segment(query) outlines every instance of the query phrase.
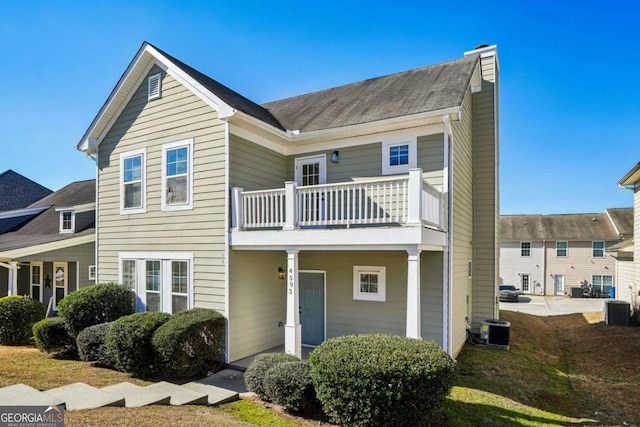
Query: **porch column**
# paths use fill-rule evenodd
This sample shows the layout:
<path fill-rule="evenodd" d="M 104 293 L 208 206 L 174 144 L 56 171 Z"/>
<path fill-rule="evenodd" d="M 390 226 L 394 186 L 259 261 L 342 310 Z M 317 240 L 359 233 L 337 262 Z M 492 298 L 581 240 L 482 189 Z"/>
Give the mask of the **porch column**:
<path fill-rule="evenodd" d="M 407 337 L 421 339 L 421 335 L 420 282 L 420 250 L 416 249 L 408 251 L 407 286 L 407 303 L 406 334 Z"/>
<path fill-rule="evenodd" d="M 9 296 L 17 294 L 17 282 L 18 276 L 17 272 L 18 268 L 18 262 L 11 262 L 7 264 L 9 264 L 8 285 L 8 291 L 7 295 Z"/>
<path fill-rule="evenodd" d="M 412 226 L 422 226 L 422 201 L 423 193 L 422 189 L 423 185 L 423 170 L 419 168 L 409 170 L 408 195 L 408 212 L 407 225 Z"/>
<path fill-rule="evenodd" d="M 286 181 L 285 184 L 285 223 L 282 229 L 289 231 L 296 229 L 295 213 L 296 215 L 296 191 L 297 183 L 294 181 Z"/>
<path fill-rule="evenodd" d="M 285 352 L 301 358 L 301 334 L 299 298 L 298 258 L 299 250 L 287 250 L 287 305 L 285 331 Z"/>
<path fill-rule="evenodd" d="M 231 196 L 232 228 L 233 231 L 237 231 L 243 228 L 242 213 L 243 206 L 242 205 L 242 196 L 243 188 L 235 187 L 230 190 L 232 191 Z"/>

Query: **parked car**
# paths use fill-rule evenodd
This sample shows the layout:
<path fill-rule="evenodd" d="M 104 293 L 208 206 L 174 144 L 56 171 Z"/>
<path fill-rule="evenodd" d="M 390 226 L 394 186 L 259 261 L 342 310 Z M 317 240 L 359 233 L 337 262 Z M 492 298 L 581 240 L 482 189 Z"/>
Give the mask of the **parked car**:
<path fill-rule="evenodd" d="M 512 302 L 518 302 L 520 293 L 519 289 L 512 285 L 499 285 L 499 301 Z"/>

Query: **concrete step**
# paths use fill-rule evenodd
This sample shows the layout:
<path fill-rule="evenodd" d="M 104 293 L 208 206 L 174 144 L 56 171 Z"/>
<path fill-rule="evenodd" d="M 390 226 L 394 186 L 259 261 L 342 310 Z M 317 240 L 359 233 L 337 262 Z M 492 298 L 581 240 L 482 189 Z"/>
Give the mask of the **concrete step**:
<path fill-rule="evenodd" d="M 23 384 L 16 384 L 6 387 L 0 388 L 0 406 L 54 406 L 61 405 L 65 403 L 64 399 L 61 399 Z"/>
<path fill-rule="evenodd" d="M 116 395 L 93 387 L 81 382 L 77 382 L 68 385 L 48 390 L 45 393 L 51 396 L 62 400 L 65 402 L 67 410 L 74 410 L 91 409 L 101 407 L 121 407 L 125 406 L 125 399 L 123 395 Z"/>
<path fill-rule="evenodd" d="M 171 405 L 208 405 L 208 394 L 205 392 L 191 390 L 168 382 L 162 381 L 146 387 L 144 388 L 159 393 L 171 395 L 170 402 Z"/>
<path fill-rule="evenodd" d="M 239 399 L 239 394 L 236 392 L 200 382 L 191 382 L 182 385 L 181 387 L 197 392 L 206 393 L 208 398 L 208 405 L 219 405 L 237 400 Z"/>
<path fill-rule="evenodd" d="M 112 394 L 125 396 L 125 407 L 139 407 L 151 405 L 169 405 L 171 397 L 169 394 L 162 393 L 127 382 L 120 383 L 104 387 L 101 390 Z"/>

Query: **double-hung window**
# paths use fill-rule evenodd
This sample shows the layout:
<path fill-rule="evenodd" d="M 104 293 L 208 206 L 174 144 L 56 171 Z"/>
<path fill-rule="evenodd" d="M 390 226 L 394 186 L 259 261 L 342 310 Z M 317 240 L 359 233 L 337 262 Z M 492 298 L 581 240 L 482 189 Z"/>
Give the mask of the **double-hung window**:
<path fill-rule="evenodd" d="M 593 241 L 592 244 L 592 256 L 595 258 L 600 258 L 604 257 L 604 253 L 605 243 L 604 241 Z"/>
<path fill-rule="evenodd" d="M 193 156 L 193 139 L 190 139 L 163 145 L 162 150 L 162 210 L 178 210 L 191 209 L 193 205 L 192 201 L 193 195 L 192 189 L 193 185 L 193 171 L 192 162 Z"/>
<path fill-rule="evenodd" d="M 382 162 L 382 172 L 384 175 L 406 173 L 411 169 L 417 167 L 417 144 L 415 136 L 406 138 L 385 140 L 382 143 Z"/>
<path fill-rule="evenodd" d="M 59 233 L 73 233 L 75 228 L 75 214 L 73 210 L 65 210 L 60 212 L 60 220 Z"/>
<path fill-rule="evenodd" d="M 556 256 L 559 257 L 567 257 L 568 255 L 568 242 L 566 241 L 557 241 L 556 244 Z"/>
<path fill-rule="evenodd" d="M 521 242 L 520 246 L 521 252 L 521 257 L 530 257 L 531 255 L 531 242 Z"/>
<path fill-rule="evenodd" d="M 146 212 L 146 149 L 142 149 L 120 154 L 121 172 L 121 214 L 133 214 Z"/>
<path fill-rule="evenodd" d="M 386 268 L 382 266 L 353 266 L 353 299 L 358 300 L 379 301 L 384 302 L 386 299 Z"/>

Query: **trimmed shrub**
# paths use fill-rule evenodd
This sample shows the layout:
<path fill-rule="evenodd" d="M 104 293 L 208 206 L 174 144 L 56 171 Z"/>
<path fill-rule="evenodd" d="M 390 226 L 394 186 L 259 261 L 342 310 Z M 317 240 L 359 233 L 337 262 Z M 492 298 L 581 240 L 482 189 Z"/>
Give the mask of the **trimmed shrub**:
<path fill-rule="evenodd" d="M 106 350 L 116 369 L 136 375 L 157 375 L 161 370 L 158 356 L 154 350 L 152 340 L 154 332 L 171 318 L 169 314 L 160 312 L 141 312 L 122 317 L 112 323 L 111 327 L 106 336 Z"/>
<path fill-rule="evenodd" d="M 246 371 L 244 377 L 245 382 L 249 391 L 256 393 L 260 398 L 266 401 L 270 400 L 265 391 L 265 378 L 268 370 L 278 364 L 286 362 L 296 362 L 301 360 L 292 355 L 283 353 L 265 353 L 257 355 Z"/>
<path fill-rule="evenodd" d="M 91 362 L 96 362 L 100 365 L 105 366 L 112 366 L 113 364 L 106 350 L 105 341 L 106 343 L 106 336 L 111 327 L 112 322 L 109 322 L 91 326 L 86 328 L 79 333 L 76 340 L 79 356 L 81 360 Z"/>
<path fill-rule="evenodd" d="M 74 336 L 87 327 L 113 321 L 123 316 L 132 314 L 135 310 L 134 293 L 124 286 L 114 283 L 106 283 L 87 286 L 69 294 L 58 305 L 58 314 L 69 324 L 70 330 Z"/>
<path fill-rule="evenodd" d="M 33 324 L 45 318 L 46 310 L 42 303 L 31 298 L 20 296 L 7 296 L 0 299 L 0 344 L 7 345 L 19 345 L 29 343 L 33 336 Z"/>
<path fill-rule="evenodd" d="M 177 313 L 155 331 L 152 342 L 155 350 L 159 356 L 162 363 L 163 374 L 167 376 L 186 377 L 197 375 L 204 375 L 216 370 L 222 361 L 224 352 L 224 339 L 225 317 L 216 311 L 202 308 L 197 308 Z"/>
<path fill-rule="evenodd" d="M 49 353 L 56 353 L 62 357 L 74 357 L 77 351 L 75 340 L 71 335 L 66 324 L 63 319 L 57 317 L 53 318 L 47 318 L 38 322 L 33 325 L 33 333 L 36 345 L 41 351 Z"/>
<path fill-rule="evenodd" d="M 452 387 L 456 372 L 456 363 L 437 344 L 398 336 L 376 335 L 333 337 L 316 348 L 310 355 L 311 377 L 324 410 L 333 422 L 346 426 L 426 426 L 438 421 L 441 414 L 441 405 Z"/>
<path fill-rule="evenodd" d="M 310 375 L 310 367 L 308 362 L 304 361 L 293 361 L 280 363 L 273 366 L 266 372 L 264 380 L 264 391 L 270 401 L 283 406 L 286 411 L 313 414 L 320 412 L 321 405 L 316 397 L 315 390 Z"/>

